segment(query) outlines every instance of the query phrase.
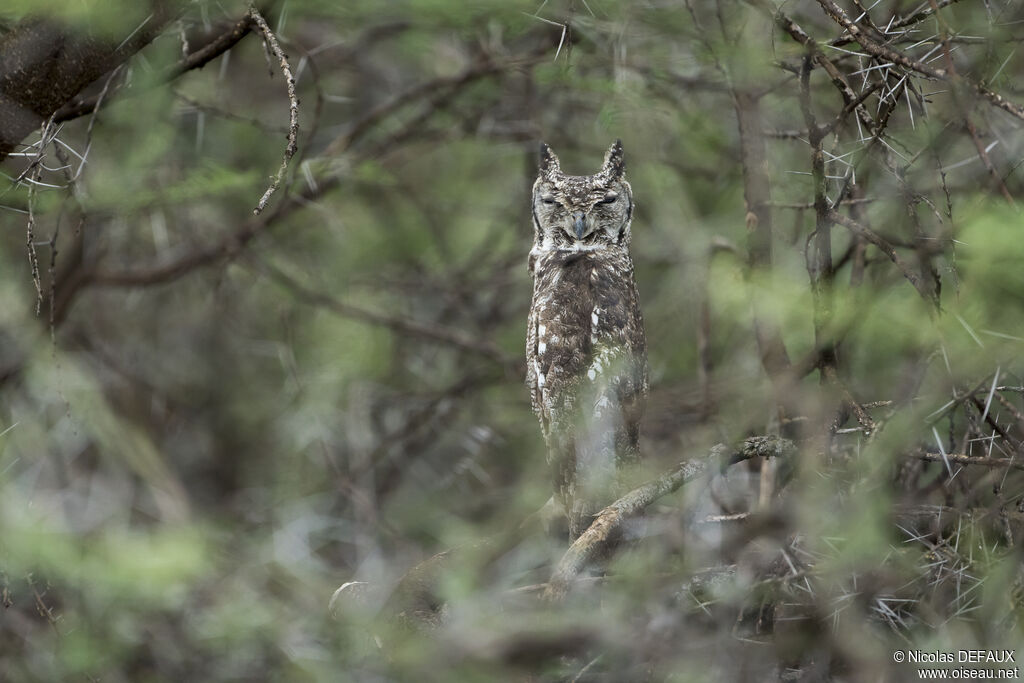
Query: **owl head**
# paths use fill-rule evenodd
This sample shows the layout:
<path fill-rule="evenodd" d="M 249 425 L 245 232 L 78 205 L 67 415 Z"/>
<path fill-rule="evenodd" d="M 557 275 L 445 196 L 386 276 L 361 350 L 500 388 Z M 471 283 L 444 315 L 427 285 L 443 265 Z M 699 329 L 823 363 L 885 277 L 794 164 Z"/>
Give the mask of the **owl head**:
<path fill-rule="evenodd" d="M 533 186 L 532 205 L 536 244 L 549 248 L 577 248 L 583 245 L 594 248 L 616 245 L 627 248 L 630 238 L 630 226 L 633 206 L 631 188 L 624 178 L 625 166 L 621 142 L 617 139 L 606 153 L 603 166 L 597 174 L 586 176 L 571 176 L 563 173 L 557 155 L 545 144 L 541 143 L 539 173 Z"/>

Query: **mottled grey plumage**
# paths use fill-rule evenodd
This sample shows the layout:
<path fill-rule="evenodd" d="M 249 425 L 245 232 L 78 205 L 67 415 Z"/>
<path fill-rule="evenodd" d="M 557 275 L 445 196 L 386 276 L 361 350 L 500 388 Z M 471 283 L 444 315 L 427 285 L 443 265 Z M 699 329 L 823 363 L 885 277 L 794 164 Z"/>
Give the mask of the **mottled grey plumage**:
<path fill-rule="evenodd" d="M 571 538 L 585 531 L 589 518 L 612 500 L 621 468 L 639 457 L 639 424 L 647 391 L 646 340 L 629 250 L 631 221 L 633 205 L 631 187 L 625 180 L 622 144 L 617 140 L 607 152 L 602 170 L 592 176 L 568 176 L 562 173 L 557 156 L 542 144 L 539 174 L 533 187 L 532 210 L 535 237 L 528 263 L 535 285 L 527 332 L 527 381 L 546 442 L 556 493 L 567 513 Z"/>

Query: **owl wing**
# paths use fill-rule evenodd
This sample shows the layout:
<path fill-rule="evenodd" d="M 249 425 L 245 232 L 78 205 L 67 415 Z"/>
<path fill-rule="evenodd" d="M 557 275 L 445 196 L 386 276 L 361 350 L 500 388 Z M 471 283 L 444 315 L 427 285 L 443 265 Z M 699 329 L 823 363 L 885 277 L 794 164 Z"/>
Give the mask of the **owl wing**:
<path fill-rule="evenodd" d="M 611 412 L 604 420 L 610 423 L 614 442 L 612 446 L 617 467 L 635 461 L 639 456 L 639 427 L 648 390 L 646 340 L 638 295 L 633 278 L 632 265 L 629 261 L 609 260 L 596 263 L 591 276 L 592 280 L 593 308 L 591 314 L 592 361 L 586 376 L 595 386 L 594 417 L 598 419 Z"/>
<path fill-rule="evenodd" d="M 540 359 L 538 355 L 538 335 L 537 331 L 538 319 L 537 299 L 535 294 L 533 305 L 530 310 L 528 318 L 526 346 L 526 382 L 530 392 L 531 404 L 541 423 L 542 433 L 546 440 L 548 433 L 548 421 L 542 408 L 543 404 L 542 385 L 539 384 L 539 378 L 543 377 L 543 372 L 540 366 Z"/>

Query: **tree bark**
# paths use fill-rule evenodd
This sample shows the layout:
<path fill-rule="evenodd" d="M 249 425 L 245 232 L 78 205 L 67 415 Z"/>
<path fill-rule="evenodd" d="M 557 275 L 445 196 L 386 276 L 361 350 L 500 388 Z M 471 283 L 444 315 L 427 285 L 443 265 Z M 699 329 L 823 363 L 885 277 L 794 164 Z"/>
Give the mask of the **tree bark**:
<path fill-rule="evenodd" d="M 52 20 L 35 17 L 23 20 L 0 37 L 0 162 L 28 135 L 39 128 L 62 106 L 87 86 L 125 61 L 153 40 L 177 14 L 178 3 L 170 0 L 154 0 L 150 16 L 142 24 L 125 28 L 125 38 L 119 43 L 79 33 Z"/>

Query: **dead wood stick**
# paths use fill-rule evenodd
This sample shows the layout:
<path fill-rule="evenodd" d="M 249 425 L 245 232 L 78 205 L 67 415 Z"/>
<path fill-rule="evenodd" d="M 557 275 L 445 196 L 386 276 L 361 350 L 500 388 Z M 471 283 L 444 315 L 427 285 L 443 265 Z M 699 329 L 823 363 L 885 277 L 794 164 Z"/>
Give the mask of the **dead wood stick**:
<path fill-rule="evenodd" d="M 639 515 L 656 500 L 675 491 L 684 484 L 703 475 L 712 464 L 719 463 L 726 466 L 756 457 L 768 457 L 779 456 L 794 450 L 794 443 L 788 440 L 773 435 L 747 438 L 735 449 L 721 443 L 711 448 L 707 456 L 683 462 L 670 471 L 644 484 L 623 496 L 597 514 L 592 524 L 569 548 L 560 560 L 544 593 L 544 598 L 548 600 L 558 600 L 565 596 L 574 580 L 587 565 L 605 549 L 626 520 Z"/>

